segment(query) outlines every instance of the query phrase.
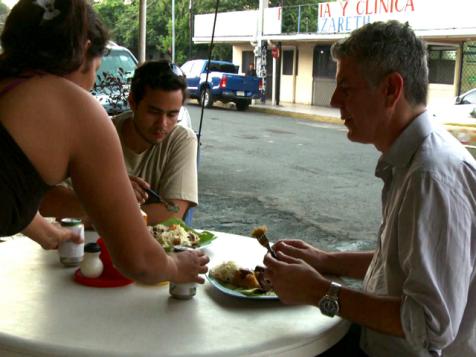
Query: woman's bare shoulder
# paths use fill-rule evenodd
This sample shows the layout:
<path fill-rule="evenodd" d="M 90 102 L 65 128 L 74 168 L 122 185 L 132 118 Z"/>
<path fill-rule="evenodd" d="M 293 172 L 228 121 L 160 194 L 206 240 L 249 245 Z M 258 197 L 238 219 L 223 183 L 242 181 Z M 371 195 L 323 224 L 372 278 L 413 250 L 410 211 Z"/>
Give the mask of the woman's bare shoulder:
<path fill-rule="evenodd" d="M 26 80 L 5 95 L 5 98 L 0 98 L 0 107 L 6 116 L 5 121 L 13 117 L 20 121 L 20 117 L 33 119 L 41 116 L 44 120 L 59 121 L 65 123 L 78 120 L 78 118 L 87 121 L 98 119 L 106 120 L 108 117 L 102 107 L 98 102 L 90 93 L 69 80 L 62 77 L 51 75 L 41 75 Z"/>

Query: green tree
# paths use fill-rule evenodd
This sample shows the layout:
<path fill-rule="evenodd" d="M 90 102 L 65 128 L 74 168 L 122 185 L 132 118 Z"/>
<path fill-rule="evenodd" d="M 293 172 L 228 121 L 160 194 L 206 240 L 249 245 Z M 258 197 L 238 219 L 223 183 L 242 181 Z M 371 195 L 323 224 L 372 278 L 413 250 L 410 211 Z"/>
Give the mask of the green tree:
<path fill-rule="evenodd" d="M 10 10 L 8 6 L 2 2 L 0 0 L 0 34 L 3 30 L 5 20 Z"/>
<path fill-rule="evenodd" d="M 239 11 L 245 10 L 258 9 L 259 0 L 220 0 L 219 5 L 218 12 Z M 216 0 L 193 0 L 194 12 L 195 14 L 199 14 L 214 13 L 216 5 Z"/>
<path fill-rule="evenodd" d="M 126 5 L 123 0 L 104 0 L 94 5 L 100 16 L 110 30 L 112 39 L 122 45 L 127 47 L 137 55 L 138 49 L 139 23 L 139 0 L 132 0 L 131 5 Z M 172 0 L 147 0 L 146 42 L 148 54 L 154 53 L 163 56 L 169 55 L 172 44 L 172 25 L 171 10 Z M 189 26 L 190 13 L 189 8 L 190 0 L 175 0 L 175 61 L 180 64 L 189 59 L 189 48 L 191 32 Z M 283 32 L 297 32 L 297 9 L 302 0 L 269 0 L 269 6 L 284 5 L 283 16 Z M 300 32 L 314 32 L 316 28 L 317 14 L 315 5 L 323 0 L 310 0 L 301 9 L 301 17 Z M 220 0 L 218 12 L 239 11 L 257 9 L 259 5 L 259 0 Z M 214 13 L 217 0 L 192 0 L 192 16 L 199 14 Z M 230 60 L 232 56 L 232 46 L 227 44 L 214 44 L 213 53 L 213 58 Z M 206 58 L 208 54 L 209 44 L 193 44 L 191 51 L 191 58 Z"/>
<path fill-rule="evenodd" d="M 10 10 L 10 9 L 6 4 L 1 1 L 0 2 L 0 16 L 4 16 L 8 15 L 8 14 Z"/>
<path fill-rule="evenodd" d="M 138 46 L 139 22 L 139 12 L 138 1 L 134 1 L 129 5 L 124 4 L 124 0 L 104 0 L 93 5 L 103 21 L 110 31 L 112 40 L 128 48 L 137 55 Z"/>

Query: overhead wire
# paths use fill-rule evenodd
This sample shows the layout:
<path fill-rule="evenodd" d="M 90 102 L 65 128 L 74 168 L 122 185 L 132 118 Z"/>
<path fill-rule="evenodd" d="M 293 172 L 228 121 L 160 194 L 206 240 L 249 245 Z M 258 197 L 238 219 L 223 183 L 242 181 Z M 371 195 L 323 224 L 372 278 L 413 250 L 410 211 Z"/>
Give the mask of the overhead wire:
<path fill-rule="evenodd" d="M 214 20 L 213 24 L 212 33 L 209 49 L 208 57 L 208 61 L 206 67 L 206 77 L 205 81 L 206 85 L 208 84 L 208 80 L 212 55 L 213 48 L 214 42 L 214 37 L 216 25 L 217 15 L 219 4 L 219 0 L 216 0 L 216 3 L 214 15 Z M 201 141 L 201 137 L 203 118 L 205 105 L 205 101 L 200 94 L 201 110 L 201 114 L 200 118 L 198 134 L 197 133 L 198 144 L 198 148 L 200 148 Z"/>

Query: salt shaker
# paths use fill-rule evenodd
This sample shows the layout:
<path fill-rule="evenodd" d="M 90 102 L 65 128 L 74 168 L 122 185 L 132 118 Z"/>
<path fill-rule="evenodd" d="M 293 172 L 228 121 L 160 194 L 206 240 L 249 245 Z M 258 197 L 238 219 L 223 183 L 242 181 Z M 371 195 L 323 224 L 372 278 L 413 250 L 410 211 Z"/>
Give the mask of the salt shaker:
<path fill-rule="evenodd" d="M 100 276 L 104 270 L 104 266 L 99 256 L 101 251 L 99 244 L 93 242 L 85 245 L 84 250 L 84 257 L 80 265 L 80 269 L 81 273 L 84 277 L 91 278 L 96 278 Z"/>
<path fill-rule="evenodd" d="M 79 265 L 83 257 L 84 243 L 80 243 L 78 244 L 69 240 L 68 241 L 64 241 L 59 244 L 58 249 L 60 261 L 64 266 L 69 267 L 73 267 Z M 71 218 L 64 218 L 60 220 L 61 226 L 65 228 L 69 229 L 76 233 L 82 237 L 84 242 L 84 226 L 79 219 Z"/>

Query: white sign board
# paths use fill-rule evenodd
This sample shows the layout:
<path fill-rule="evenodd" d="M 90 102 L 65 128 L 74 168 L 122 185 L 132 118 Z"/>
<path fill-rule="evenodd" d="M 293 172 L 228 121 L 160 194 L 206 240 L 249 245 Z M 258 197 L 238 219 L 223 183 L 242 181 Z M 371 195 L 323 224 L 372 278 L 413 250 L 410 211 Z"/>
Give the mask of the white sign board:
<path fill-rule="evenodd" d="M 476 10 L 476 0 L 338 0 L 318 4 L 318 33 L 325 34 L 348 33 L 370 22 L 396 20 L 409 23 L 414 30 L 425 30 L 475 28 L 476 24 L 475 16 Z"/>

